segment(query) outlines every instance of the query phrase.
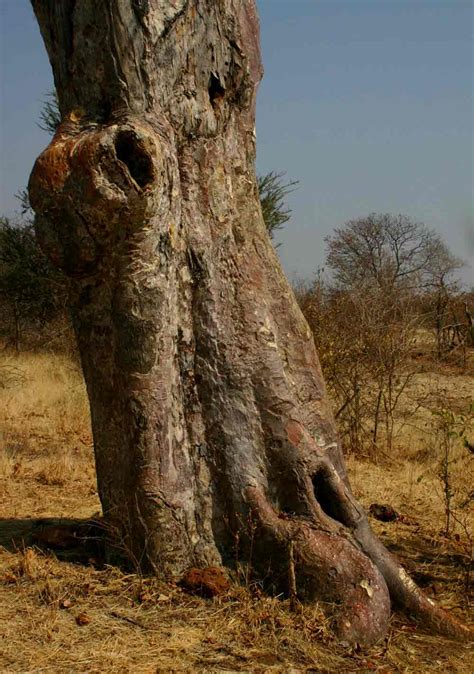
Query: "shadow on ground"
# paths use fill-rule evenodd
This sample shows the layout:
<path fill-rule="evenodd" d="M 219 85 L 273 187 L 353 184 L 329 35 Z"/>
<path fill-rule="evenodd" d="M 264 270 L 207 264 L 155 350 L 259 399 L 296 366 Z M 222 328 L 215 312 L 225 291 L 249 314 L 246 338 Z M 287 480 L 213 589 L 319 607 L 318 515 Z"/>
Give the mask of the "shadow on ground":
<path fill-rule="evenodd" d="M 123 551 L 114 544 L 102 519 L 46 518 L 31 518 L 19 519 L 0 518 L 0 546 L 12 552 L 16 552 L 32 546 L 46 552 L 53 552 L 59 560 L 90 566 L 100 569 L 107 564 L 115 565 L 126 571 L 130 571 L 130 564 Z M 451 541 L 443 541 L 443 545 L 416 532 L 397 531 L 395 525 L 392 530 L 381 536 L 390 551 L 397 556 L 415 581 L 429 593 L 436 595 L 454 585 L 464 585 L 463 592 L 470 594 L 472 584 L 469 576 L 471 559 L 463 552 L 453 550 Z M 470 596 L 464 596 L 465 603 L 469 604 Z"/>
<path fill-rule="evenodd" d="M 389 551 L 397 557 L 415 582 L 437 601 L 441 600 L 447 607 L 468 610 L 472 604 L 473 587 L 472 578 L 472 551 L 460 541 L 455 538 L 446 538 L 441 535 L 433 536 L 425 535 L 419 531 L 406 531 L 406 527 L 400 525 L 379 535 Z"/>
<path fill-rule="evenodd" d="M 115 549 L 112 560 L 111 555 L 111 548 L 106 528 L 101 520 L 62 518 L 16 519 L 0 518 L 0 546 L 12 552 L 17 552 L 27 547 L 33 546 L 46 552 L 52 552 L 61 560 L 101 568 L 108 562 L 123 567 L 125 560 Z"/>

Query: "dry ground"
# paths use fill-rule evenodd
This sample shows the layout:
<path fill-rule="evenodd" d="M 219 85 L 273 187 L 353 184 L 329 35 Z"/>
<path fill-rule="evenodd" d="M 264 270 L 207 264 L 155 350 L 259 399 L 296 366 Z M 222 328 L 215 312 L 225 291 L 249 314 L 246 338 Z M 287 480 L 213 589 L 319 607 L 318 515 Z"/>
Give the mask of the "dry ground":
<path fill-rule="evenodd" d="M 394 616 L 388 639 L 368 653 L 360 653 L 335 642 L 318 606 L 304 606 L 292 611 L 285 600 L 263 596 L 251 584 L 235 585 L 228 595 L 212 601 L 189 596 L 178 588 L 107 565 L 91 551 L 51 551 L 39 546 L 39 535 L 49 518 L 85 520 L 101 512 L 95 485 L 89 420 L 84 387 L 78 367 L 69 357 L 46 354 L 22 354 L 18 357 L 2 353 L 0 364 L 0 672 L 272 672 L 473 672 L 467 647 L 422 633 L 399 616 Z M 433 432 L 436 419 L 425 404 L 400 430 L 396 454 L 380 466 L 349 459 L 349 467 L 354 488 L 363 503 L 389 503 L 406 517 L 403 521 L 384 524 L 374 520 L 377 531 L 433 597 L 463 619 L 469 621 L 468 574 L 470 515 L 466 507 L 455 510 L 458 521 L 449 539 L 442 535 L 444 520 L 442 484 L 439 479 L 439 437 Z M 463 411 L 473 391 L 474 376 L 449 371 L 421 375 L 410 392 L 411 400 L 421 392 L 436 391 L 439 401 Z M 459 506 L 472 489 L 472 456 L 460 446 L 455 448 L 452 466 L 454 503 Z"/>

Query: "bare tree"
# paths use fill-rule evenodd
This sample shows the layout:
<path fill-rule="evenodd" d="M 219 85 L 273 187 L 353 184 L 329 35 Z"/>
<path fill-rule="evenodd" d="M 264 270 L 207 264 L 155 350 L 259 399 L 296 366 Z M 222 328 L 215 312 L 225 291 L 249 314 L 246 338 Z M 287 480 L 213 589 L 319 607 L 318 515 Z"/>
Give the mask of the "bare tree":
<path fill-rule="evenodd" d="M 179 577 L 189 566 L 235 565 L 235 535 L 242 541 L 241 555 L 272 587 L 287 591 L 289 577 L 300 598 L 321 598 L 333 607 L 335 630 L 350 642 L 372 643 L 385 633 L 389 616 L 389 596 L 434 628 L 461 637 L 469 632 L 429 601 L 371 532 L 366 516 L 351 492 L 312 337 L 278 262 L 263 221 L 255 173 L 255 95 L 261 75 L 258 22 L 253 0 L 117 0 L 113 3 L 88 0 L 32 0 L 51 61 L 63 123 L 33 168 L 29 188 L 42 247 L 69 278 L 72 310 L 91 407 L 99 492 L 105 517 L 116 527 L 137 564 L 164 577 Z M 252 521 L 251 532 L 242 524 Z"/>
<path fill-rule="evenodd" d="M 329 379 L 344 412 L 340 420 L 348 432 L 352 447 L 362 449 L 370 434 L 372 438 L 372 456 L 376 456 L 381 423 L 385 426 L 384 440 L 389 453 L 392 448 L 395 414 L 403 393 L 414 372 L 410 359 L 415 328 L 435 326 L 439 352 L 441 347 L 448 308 L 456 287 L 455 273 L 463 263 L 453 256 L 439 236 L 423 225 L 405 216 L 376 213 L 348 222 L 327 239 L 327 265 L 332 271 L 333 284 L 327 290 L 327 310 L 333 314 L 335 330 L 345 347 L 346 358 L 341 358 L 336 350 Z M 318 334 L 317 341 L 324 345 L 324 337 Z M 347 331 L 353 340 L 343 338 Z"/>
<path fill-rule="evenodd" d="M 456 272 L 463 267 L 463 262 L 452 254 L 441 240 L 433 239 L 430 257 L 430 265 L 426 272 L 426 294 L 428 302 L 428 315 L 430 324 L 433 325 L 435 333 L 437 358 L 442 358 L 445 351 L 445 328 L 449 320 L 450 311 L 460 290 L 459 280 L 456 276 Z"/>
<path fill-rule="evenodd" d="M 429 287 L 433 282 L 433 267 L 445 270 L 444 278 L 458 268 L 458 261 L 451 255 L 438 235 L 424 225 L 402 215 L 378 214 L 374 213 L 365 217 L 347 222 L 344 227 L 335 229 L 334 235 L 327 237 L 327 264 L 334 274 L 335 283 L 342 288 L 346 288 L 373 283 L 386 293 L 395 288 L 399 292 L 403 289 L 419 290 L 424 287 Z"/>

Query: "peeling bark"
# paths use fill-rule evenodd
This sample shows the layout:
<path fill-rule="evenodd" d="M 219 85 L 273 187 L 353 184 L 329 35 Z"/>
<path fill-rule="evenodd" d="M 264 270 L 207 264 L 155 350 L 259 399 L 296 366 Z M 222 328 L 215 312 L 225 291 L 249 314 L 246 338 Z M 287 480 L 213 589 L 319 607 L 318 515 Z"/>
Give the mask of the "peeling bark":
<path fill-rule="evenodd" d="M 292 565 L 298 596 L 328 602 L 334 612 L 334 627 L 345 640 L 369 645 L 385 634 L 390 612 L 390 596 L 412 614 L 445 633 L 460 636 L 468 631 L 432 605 L 375 537 L 350 488 L 312 337 L 282 271 L 263 224 L 255 176 L 255 95 L 261 75 L 258 22 L 253 0 L 80 0 L 32 0 L 52 65 L 63 121 L 51 143 L 36 162 L 28 185 L 41 246 L 70 279 L 71 306 L 91 408 L 99 492 L 105 517 L 114 525 L 134 563 L 165 578 L 180 578 L 188 568 L 236 564 L 235 541 L 239 537 L 241 558 L 272 585 L 288 592 L 288 564 Z"/>

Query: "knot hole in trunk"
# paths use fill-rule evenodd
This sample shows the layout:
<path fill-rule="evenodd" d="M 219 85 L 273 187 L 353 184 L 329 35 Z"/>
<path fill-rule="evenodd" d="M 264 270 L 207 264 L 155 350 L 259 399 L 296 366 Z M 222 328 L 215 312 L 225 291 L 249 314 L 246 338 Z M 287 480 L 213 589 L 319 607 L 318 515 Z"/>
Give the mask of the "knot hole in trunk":
<path fill-rule="evenodd" d="M 117 158 L 125 164 L 131 176 L 138 185 L 142 189 L 154 181 L 154 173 L 153 162 L 146 148 L 145 143 L 133 130 L 122 130 L 117 133 L 115 140 L 115 149 Z"/>
<path fill-rule="evenodd" d="M 348 507 L 344 502 L 342 492 L 332 482 L 331 476 L 328 472 L 326 468 L 321 468 L 313 475 L 312 480 L 314 494 L 317 501 L 324 513 L 332 519 L 346 526 L 351 526 L 353 523 L 353 518 Z"/>
<path fill-rule="evenodd" d="M 221 82 L 217 74 L 211 72 L 208 85 L 208 89 L 209 97 L 212 107 L 214 108 L 223 100 L 225 93 L 225 89 Z"/>

